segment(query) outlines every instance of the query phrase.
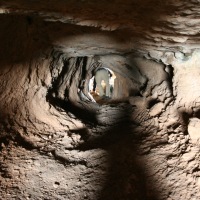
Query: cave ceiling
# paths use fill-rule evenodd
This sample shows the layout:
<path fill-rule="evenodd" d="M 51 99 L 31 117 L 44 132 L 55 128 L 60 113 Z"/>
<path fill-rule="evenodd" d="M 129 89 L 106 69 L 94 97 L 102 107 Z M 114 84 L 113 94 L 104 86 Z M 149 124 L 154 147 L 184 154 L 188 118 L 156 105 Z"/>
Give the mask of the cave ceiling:
<path fill-rule="evenodd" d="M 38 17 L 48 22 L 46 27 L 41 27 L 46 34 L 46 38 L 51 41 L 53 45 L 71 55 L 77 56 L 80 55 L 87 55 L 117 53 L 138 52 L 157 59 L 165 56 L 166 52 L 181 52 L 185 54 L 189 54 L 195 49 L 199 48 L 197 41 L 199 41 L 199 25 L 200 18 L 199 13 L 198 0 L 189 1 L 171 0 L 165 2 L 158 0 L 146 0 L 142 1 L 136 0 L 128 0 L 124 1 L 120 0 L 102 1 L 73 0 L 67 1 L 63 0 L 59 1 L 52 0 L 40 2 L 42 1 L 8 0 L 10 1 L 2 0 L 0 4 L 2 15 L 24 15 L 29 17 L 29 20 L 33 20 Z"/>

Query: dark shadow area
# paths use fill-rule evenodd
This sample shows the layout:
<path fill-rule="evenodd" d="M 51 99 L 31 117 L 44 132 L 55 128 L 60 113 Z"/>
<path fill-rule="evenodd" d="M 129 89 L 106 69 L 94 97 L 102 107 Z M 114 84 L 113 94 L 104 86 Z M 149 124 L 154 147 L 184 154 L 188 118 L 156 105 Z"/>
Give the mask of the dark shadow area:
<path fill-rule="evenodd" d="M 122 110 L 119 114 L 121 120 L 118 121 L 118 123 L 110 125 L 105 132 L 105 127 L 98 127 L 102 134 L 96 135 L 96 137 L 92 137 L 87 134 L 86 133 L 87 137 L 84 137 L 86 142 L 76 148 L 81 151 L 85 151 L 99 148 L 104 149 L 109 152 L 109 166 L 107 176 L 107 180 L 105 184 L 98 200 L 136 200 L 134 199 L 143 200 L 159 200 L 160 195 L 157 189 L 148 188 L 149 182 L 149 178 L 147 181 L 148 174 L 138 159 L 141 153 L 138 144 L 148 135 L 152 133 L 143 131 L 139 133 L 135 130 L 134 125 L 141 126 L 140 122 L 135 121 L 131 120 L 131 116 L 134 115 L 134 111 L 131 113 L 131 106 L 127 103 L 126 109 Z M 108 109 L 107 115 L 110 114 Z M 154 128 L 152 126 L 152 131 Z M 77 131 L 78 135 L 80 133 Z"/>
<path fill-rule="evenodd" d="M 1 135 L 0 138 L 0 152 L 2 150 L 4 145 L 7 146 L 12 139 L 13 141 L 13 138 L 9 136 L 8 137 L 5 133 L 5 135 Z"/>
<path fill-rule="evenodd" d="M 56 98 L 55 98 L 50 95 L 48 96 L 47 94 L 47 101 L 51 104 L 59 108 L 61 108 L 68 112 L 69 114 L 72 113 L 75 117 L 79 119 L 83 122 L 89 124 L 95 125 L 98 121 L 96 118 L 96 110 L 92 111 L 91 111 L 86 108 L 85 109 L 81 106 L 82 105 L 78 106 L 72 102 L 69 101 Z"/>
<path fill-rule="evenodd" d="M 173 93 L 173 83 L 172 78 L 174 75 L 174 70 L 172 66 L 173 65 L 168 65 L 165 67 L 165 71 L 169 72 L 168 73 L 168 86 L 171 92 Z"/>
<path fill-rule="evenodd" d="M 189 120 L 192 116 L 193 117 L 192 111 L 191 113 L 184 111 L 179 111 L 178 109 L 178 112 L 180 120 L 180 124 L 182 128 L 182 132 L 186 135 L 188 135 L 188 130 Z"/>
<path fill-rule="evenodd" d="M 198 111 L 195 111 L 194 116 L 195 117 L 199 118 L 200 120 L 200 110 L 196 110 Z"/>
<path fill-rule="evenodd" d="M 151 99 L 148 103 L 148 109 L 152 108 L 154 105 L 160 102 L 158 99 Z"/>
<path fill-rule="evenodd" d="M 45 41 L 46 33 L 38 29 L 39 28 L 45 27 L 46 24 L 41 17 L 37 17 L 24 14 L 0 14 L 0 22 L 2 27 L 3 33 L 0 34 L 0 43 L 1 47 L 0 50 L 0 54 L 1 70 L 3 66 L 9 67 L 7 66 L 15 64 L 17 68 L 18 67 L 23 68 L 25 67 L 24 63 L 28 61 L 30 62 L 37 59 L 38 57 L 45 56 L 47 50 L 52 46 Z"/>

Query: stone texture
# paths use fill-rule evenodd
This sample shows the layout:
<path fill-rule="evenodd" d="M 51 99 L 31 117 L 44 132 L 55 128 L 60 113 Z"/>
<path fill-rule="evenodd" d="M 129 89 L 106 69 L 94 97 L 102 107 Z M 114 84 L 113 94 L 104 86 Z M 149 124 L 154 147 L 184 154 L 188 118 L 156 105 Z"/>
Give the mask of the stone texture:
<path fill-rule="evenodd" d="M 200 22 L 199 9 L 199 1 L 195 0 L 188 1 L 170 0 L 165 2 L 158 0 L 130 0 L 92 1 L 58 0 L 41 1 L 21 0 L 0 0 L 0 21 L 1 25 L 0 40 L 0 187 L 0 198 L 7 200 L 14 199 L 77 199 L 104 200 L 143 199 L 171 200 L 184 199 L 189 200 L 200 199 L 199 186 L 200 168 L 199 141 L 200 95 L 199 87 L 200 83 L 199 60 L 200 56 L 199 27 Z M 98 103 L 91 101 L 88 91 L 88 83 L 94 72 L 101 64 L 111 69 L 117 75 L 112 99 Z"/>
<path fill-rule="evenodd" d="M 150 116 L 155 116 L 161 113 L 163 111 L 161 110 L 165 108 L 163 107 L 165 107 L 163 103 L 159 102 L 161 103 L 158 103 L 155 105 L 150 109 L 150 114 L 149 112 Z"/>
<path fill-rule="evenodd" d="M 199 141 L 200 137 L 199 128 L 200 130 L 200 120 L 197 118 L 191 118 L 189 121 L 188 128 L 188 132 L 192 143 L 197 143 Z"/>

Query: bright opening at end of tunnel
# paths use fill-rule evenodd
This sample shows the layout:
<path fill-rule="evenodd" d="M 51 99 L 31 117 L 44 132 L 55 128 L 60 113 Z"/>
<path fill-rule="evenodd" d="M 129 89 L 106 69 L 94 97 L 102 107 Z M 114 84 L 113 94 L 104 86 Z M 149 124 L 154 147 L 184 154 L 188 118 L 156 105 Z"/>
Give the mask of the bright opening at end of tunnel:
<path fill-rule="evenodd" d="M 95 71 L 94 76 L 90 79 L 89 84 L 89 94 L 91 94 L 95 102 L 100 103 L 100 104 L 106 102 L 104 101 L 109 101 L 112 97 L 114 89 L 114 81 L 116 77 L 113 71 L 108 68 L 100 68 Z"/>

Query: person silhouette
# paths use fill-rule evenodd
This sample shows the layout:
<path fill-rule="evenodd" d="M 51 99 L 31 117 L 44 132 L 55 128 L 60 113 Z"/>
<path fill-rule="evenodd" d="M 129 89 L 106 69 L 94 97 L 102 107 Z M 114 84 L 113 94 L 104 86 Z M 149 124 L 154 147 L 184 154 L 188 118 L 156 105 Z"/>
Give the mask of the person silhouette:
<path fill-rule="evenodd" d="M 110 96 L 110 82 L 109 84 L 110 78 L 112 75 L 108 69 L 104 68 L 99 68 L 95 73 L 95 79 L 96 85 L 99 90 L 99 96 L 102 97 L 107 96 L 105 97 L 110 98 L 111 94 Z M 106 85 L 106 94 L 104 91 L 103 87 L 101 83 L 103 82 L 101 81 L 104 81 Z"/>

